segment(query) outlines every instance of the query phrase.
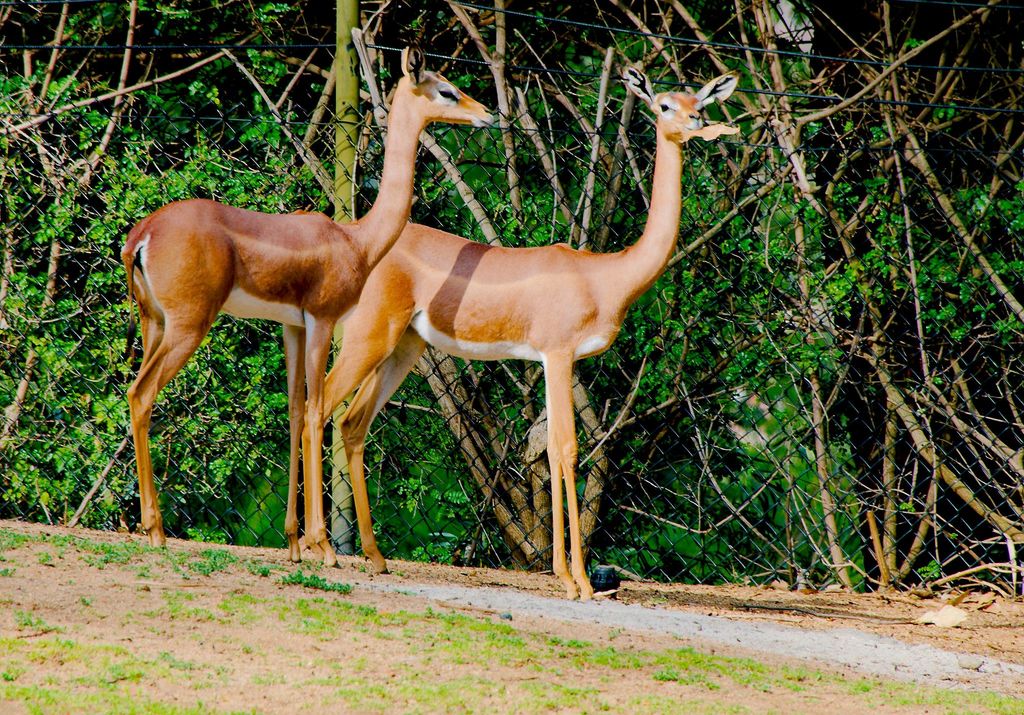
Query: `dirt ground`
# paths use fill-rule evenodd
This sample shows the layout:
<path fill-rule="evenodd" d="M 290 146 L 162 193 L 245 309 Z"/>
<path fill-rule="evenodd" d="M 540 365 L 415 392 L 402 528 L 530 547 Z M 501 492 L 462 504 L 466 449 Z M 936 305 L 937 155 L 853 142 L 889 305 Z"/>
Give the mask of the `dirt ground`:
<path fill-rule="evenodd" d="M 725 617 L 738 621 L 765 622 L 823 630 L 846 628 L 962 653 L 970 653 L 1024 666 L 1024 599 L 1009 600 L 988 592 L 969 592 L 951 591 L 927 599 L 905 593 L 881 593 L 861 594 L 842 591 L 799 592 L 776 588 L 729 585 L 710 586 L 623 581 L 615 599 L 621 603 Z M 504 588 L 554 598 L 562 597 L 562 589 L 553 575 L 514 571 L 459 567 L 411 562 L 389 561 L 391 574 L 376 577 L 377 581 Z M 956 627 L 946 628 L 918 623 L 918 617 L 953 603 L 968 614 L 966 620 Z M 354 570 L 365 577 L 362 559 L 339 557 L 344 579 Z"/>
<path fill-rule="evenodd" d="M 976 654 L 1024 666 L 1024 601 L 1004 599 L 986 592 L 965 593 L 954 591 L 931 598 L 922 598 L 903 593 L 861 594 L 839 591 L 803 593 L 776 588 L 726 585 L 710 586 L 624 581 L 616 597 L 621 603 L 725 617 L 738 621 L 767 622 L 820 630 L 848 628 L 952 651 Z M 402 562 L 389 562 L 397 575 L 380 577 L 420 583 L 456 584 L 473 587 L 501 587 L 556 598 L 561 595 L 561 589 L 553 576 L 512 571 L 450 567 L 442 565 Z M 917 619 L 926 612 L 935 611 L 952 602 L 968 614 L 964 622 L 952 629 L 918 623 Z M 352 568 L 352 562 L 346 561 L 344 568 Z"/>
<path fill-rule="evenodd" d="M 171 592 L 185 594 L 190 612 L 207 607 L 213 613 L 224 598 L 282 598 L 283 589 L 278 579 L 260 578 L 240 567 L 209 573 L 201 581 L 157 565 L 81 567 L 82 554 L 66 554 L 42 541 L 18 549 L 17 565 L 0 582 L 0 638 L 13 633 L 20 640 L 42 637 L 51 631 L 72 632 L 106 644 L 113 640 L 166 656 L 166 639 L 175 638 L 174 658 L 185 662 L 219 648 L 238 656 L 232 644 L 247 638 L 246 653 L 281 650 L 284 632 L 256 632 L 241 621 L 233 632 L 213 618 L 216 637 L 203 638 L 203 625 L 177 623 L 168 605 Z M 868 633 L 964 654 L 961 667 L 971 671 L 976 656 L 1024 666 L 1024 604 L 983 593 L 951 593 L 927 600 L 904 594 L 801 593 L 768 588 L 732 586 L 693 586 L 624 581 L 616 597 L 620 603 L 643 606 L 656 612 L 717 616 L 741 623 L 770 623 L 812 631 L 849 629 L 851 633 Z M 332 581 L 356 585 L 345 602 L 379 609 L 421 612 L 440 607 L 437 600 L 415 595 L 415 587 L 441 586 L 506 591 L 558 600 L 562 590 L 552 575 L 392 561 L 390 574 L 369 577 L 363 559 L 342 557 L 338 569 L 316 572 Z M 678 638 L 625 629 L 517 615 L 515 627 L 544 635 L 548 642 L 603 642 L 614 639 L 616 649 L 681 647 Z M 308 661 L 287 666 L 319 673 L 323 658 L 349 658 L 357 647 L 361 671 L 369 679 L 395 677 L 394 654 L 321 640 L 309 650 L 308 644 L 293 643 L 295 652 L 307 651 Z M 32 537 L 75 536 L 103 544 L 147 544 L 141 536 L 0 521 L 0 529 Z M 783 712 L 846 712 L 843 694 L 827 690 L 813 708 L 789 694 L 776 692 L 769 702 L 772 710 Z M 954 600 L 968 616 L 957 628 L 918 624 L 918 617 Z M 241 559 L 292 569 L 283 550 L 220 546 Z M 258 712 L 287 711 L 295 697 L 294 688 L 261 688 Z M 453 602 L 440 605 L 451 613 L 470 613 L 499 623 L 512 615 Z M 710 652 L 753 657 L 783 666 L 800 661 L 778 654 L 751 653 L 714 645 Z M 1013 696 L 1021 696 L 1019 673 L 1003 682 L 991 677 L 983 686 Z M 235 702 L 218 693 L 216 708 L 249 711 L 253 706 L 243 691 Z M 171 540 L 172 553 L 200 554 L 212 545 Z M 160 701 L 178 702 L 181 695 L 166 683 Z M 480 673 L 501 677 L 501 667 L 481 662 Z M 764 704 L 747 700 L 736 706 L 762 713 Z M 602 695 L 623 706 L 605 691 L 613 685 L 601 680 Z M 882 709 L 878 712 L 934 712 L 930 710 Z M 245 660 L 232 660 L 232 668 L 246 670 Z M 522 678 L 521 670 L 506 674 L 511 679 Z M 253 678 L 261 678 L 253 656 Z"/>

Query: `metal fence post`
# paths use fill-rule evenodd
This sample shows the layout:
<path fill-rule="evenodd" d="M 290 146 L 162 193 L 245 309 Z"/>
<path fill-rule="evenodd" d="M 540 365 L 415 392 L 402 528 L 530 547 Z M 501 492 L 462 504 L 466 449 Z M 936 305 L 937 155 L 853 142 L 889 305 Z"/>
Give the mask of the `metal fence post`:
<path fill-rule="evenodd" d="M 334 186 L 334 217 L 336 221 L 352 221 L 355 217 L 356 128 L 358 119 L 359 86 L 357 70 L 357 58 L 352 44 L 351 30 L 358 25 L 359 13 L 358 0 L 337 0 L 335 69 L 336 81 L 335 181 Z M 346 455 L 337 422 L 347 407 L 346 401 L 332 415 L 335 425 L 333 432 L 331 455 L 331 538 L 339 552 L 349 554 L 354 552 L 354 510 Z M 339 322 L 334 331 L 334 346 L 340 347 L 343 329 Z"/>

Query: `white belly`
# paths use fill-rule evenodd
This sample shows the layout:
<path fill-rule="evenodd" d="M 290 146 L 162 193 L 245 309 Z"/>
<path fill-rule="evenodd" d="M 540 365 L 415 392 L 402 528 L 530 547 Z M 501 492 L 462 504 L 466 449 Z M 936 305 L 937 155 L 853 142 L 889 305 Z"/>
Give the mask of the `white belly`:
<path fill-rule="evenodd" d="M 430 322 L 426 314 L 420 311 L 412 319 L 411 326 L 427 343 L 449 354 L 468 359 L 487 360 L 512 359 L 521 359 L 542 362 L 543 356 L 529 344 L 503 341 L 485 343 L 456 339 L 436 329 Z"/>
<path fill-rule="evenodd" d="M 252 295 L 236 287 L 230 293 L 228 299 L 222 308 L 222 311 L 240 318 L 273 320 L 286 325 L 304 326 L 302 310 L 298 306 L 282 303 L 267 301 Z"/>
<path fill-rule="evenodd" d="M 605 335 L 596 335 L 586 338 L 577 345 L 574 356 L 577 359 L 600 353 L 606 350 L 612 341 L 612 337 Z"/>

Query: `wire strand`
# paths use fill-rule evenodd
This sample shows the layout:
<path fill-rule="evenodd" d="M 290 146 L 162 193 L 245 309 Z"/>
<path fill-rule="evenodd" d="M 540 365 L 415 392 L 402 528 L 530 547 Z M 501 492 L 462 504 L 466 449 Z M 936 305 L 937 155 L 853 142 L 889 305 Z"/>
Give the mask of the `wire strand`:
<path fill-rule="evenodd" d="M 73 5 L 80 5 L 97 4 L 101 2 L 108 2 L 111 0 L 1 0 L 0 6 L 10 7 L 13 6 L 41 6 L 62 5 L 66 4 Z"/>
<path fill-rule="evenodd" d="M 458 0 L 452 0 L 455 4 L 468 8 L 526 18 L 542 22 L 550 22 L 585 28 L 648 38 L 653 38 L 697 46 L 703 46 L 747 52 L 785 56 L 881 67 L 887 67 L 890 63 L 884 61 L 826 55 L 796 51 L 771 49 L 740 44 L 698 40 L 691 38 L 660 33 L 649 33 L 629 28 L 618 28 L 575 20 L 551 17 L 519 11 L 496 8 Z M 940 71 L 963 71 L 1002 72 L 1014 74 L 1024 74 L 1024 69 L 1014 68 L 1003 68 L 965 67 L 942 65 L 927 65 L 908 63 L 902 67 Z M 985 5 L 979 5 L 975 7 L 988 7 Z"/>
<path fill-rule="evenodd" d="M 221 123 L 226 125 L 245 126 L 278 123 L 294 127 L 306 127 L 314 123 L 295 119 L 275 119 L 268 115 L 253 117 L 236 115 L 247 108 L 242 102 L 223 108 L 224 114 L 213 114 L 196 112 L 188 115 L 191 120 L 207 123 Z M 510 129 L 513 133 L 527 135 L 531 134 L 592 137 L 613 135 L 617 130 L 609 128 L 599 131 L 587 130 L 577 126 L 570 128 L 529 128 L 510 123 Z M 811 153 L 826 153 L 838 151 L 865 151 L 869 153 L 892 153 L 892 144 L 877 148 L 873 148 L 859 140 L 851 140 L 842 145 L 833 144 L 821 145 L 801 145 L 798 150 Z M 955 146 L 923 146 L 928 153 L 944 153 L 960 155 L 989 156 L 1014 155 L 1024 160 L 1019 150 L 997 149 L 987 150 Z M 732 145 L 775 151 L 780 149 L 778 144 L 762 144 L 735 138 L 724 141 Z M 44 116 L 53 116 L 46 112 L 0 112 L 0 117 L 22 121 Z M 485 131 L 490 129 L 480 129 L 445 127 L 444 131 L 468 132 Z M 317 121 L 316 126 L 327 127 L 342 123 L 334 119 Z M 53 117 L 58 122 L 69 114 Z M 357 127 L 362 121 L 346 122 Z M 905 139 L 906 135 L 900 135 L 897 139 Z"/>
<path fill-rule="evenodd" d="M 984 3 L 972 3 L 958 2 L 950 0 L 892 0 L 895 2 L 905 4 L 915 4 L 937 6 L 948 6 L 956 8 L 971 9 L 985 8 L 1007 10 L 1017 10 L 1024 9 L 1024 5 L 1001 4 L 995 5 L 991 5 Z"/>
<path fill-rule="evenodd" d="M 275 43 L 253 44 L 158 44 L 136 45 L 72 45 L 45 43 L 43 44 L 14 44 L 0 45 L 0 50 L 51 50 L 56 49 L 63 50 L 100 51 L 104 50 L 122 52 L 129 49 L 135 52 L 158 51 L 171 51 L 175 50 L 184 51 L 193 50 L 214 51 L 224 49 L 232 50 L 237 49 L 335 49 L 336 45 L 332 43 Z"/>
<path fill-rule="evenodd" d="M 1024 109 L 988 106 L 977 106 L 950 104 L 938 104 L 909 100 L 894 100 L 874 98 L 863 98 L 858 104 L 872 106 L 902 106 L 982 113 L 1024 114 Z M 844 97 L 796 92 L 782 92 L 744 87 L 739 87 L 734 91 L 746 94 L 814 100 L 838 103 L 844 101 Z M 530 66 L 508 65 L 510 71 L 524 71 L 593 78 L 600 77 L 599 73 Z M 470 58 L 452 57 L 437 53 L 424 53 L 429 57 L 455 62 L 487 66 L 487 62 Z M 693 88 L 701 85 L 661 79 L 651 81 L 655 84 L 672 87 L 682 87 Z M 390 52 L 400 53 L 403 48 L 374 44 L 367 47 Z"/>
<path fill-rule="evenodd" d="M 136 52 L 157 51 L 214 51 L 222 49 L 283 50 L 335 49 L 335 43 L 194 44 L 104 45 L 56 45 L 43 44 L 0 45 L 0 50 L 38 50 L 123 51 L 129 49 Z M 627 28 L 615 28 L 579 21 L 554 18 L 511 10 L 497 10 L 505 13 L 541 21 L 559 22 L 564 24 L 646 37 L 653 37 L 701 45 L 767 52 L 771 50 L 727 43 L 704 42 L 670 35 L 645 33 Z M 938 105 L 921 101 L 872 98 L 863 98 L 858 104 L 870 106 L 901 106 L 976 113 L 1024 114 L 1024 109 L 988 106 L 948 104 Z M 797 92 L 781 92 L 751 88 L 738 88 L 741 93 L 836 103 L 843 101 L 844 97 Z M 600 73 L 527 65 L 509 65 L 510 71 L 540 73 L 574 77 L 598 78 Z M 903 66 L 917 69 L 986 71 L 993 73 L 1023 73 L 1024 69 L 908 65 Z M 886 66 L 886 63 L 854 58 L 844 58 L 778 50 L 779 54 L 822 59 L 858 64 Z M 489 64 L 483 60 L 426 52 L 428 57 L 445 61 L 480 66 Z M 661 79 L 653 82 L 664 86 L 693 88 L 695 84 Z M 493 8 L 459 0 L 452 0 L 459 6 L 495 12 Z M 402 48 L 371 43 L 370 48 L 391 52 L 401 52 Z M 58 0 L 35 0 L 39 4 L 57 4 Z M 83 3 L 95 3 L 106 0 L 76 0 Z M 914 2 L 918 0 L 901 0 L 905 2 Z"/>

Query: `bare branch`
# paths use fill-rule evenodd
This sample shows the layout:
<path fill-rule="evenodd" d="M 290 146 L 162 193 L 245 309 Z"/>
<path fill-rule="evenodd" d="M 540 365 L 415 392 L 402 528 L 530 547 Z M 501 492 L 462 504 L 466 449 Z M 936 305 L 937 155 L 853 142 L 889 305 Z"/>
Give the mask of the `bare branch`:
<path fill-rule="evenodd" d="M 123 112 L 124 95 L 114 98 L 114 107 L 100 142 L 87 159 L 84 173 L 80 180 L 81 186 L 87 186 L 100 160 L 105 152 L 112 138 L 116 126 Z M 126 85 L 129 68 L 132 54 L 131 49 L 133 45 L 138 4 L 138 0 L 130 0 L 128 27 L 121 69 L 117 87 L 119 91 L 123 91 Z"/>
<path fill-rule="evenodd" d="M 296 85 L 304 72 L 311 62 L 316 53 L 318 48 L 314 48 L 309 54 L 306 59 L 301 62 L 283 91 L 281 95 L 275 103 L 275 107 L 279 109 L 281 108 Z M 332 74 L 334 72 L 332 64 Z"/>
<path fill-rule="evenodd" d="M 126 436 L 115 451 L 105 467 L 98 476 L 76 510 L 72 517 L 67 524 L 68 527 L 75 527 L 91 503 L 95 495 L 118 459 L 129 443 L 130 436 Z"/>
<path fill-rule="evenodd" d="M 551 185 L 556 204 L 566 224 L 572 227 L 575 219 L 570 208 L 567 203 L 567 196 L 561 184 L 555 164 L 555 154 L 546 146 L 539 126 L 530 114 L 525 93 L 522 88 L 517 86 L 515 90 L 517 98 L 519 113 L 518 117 L 521 124 L 533 142 L 545 173 Z"/>
<path fill-rule="evenodd" d="M 509 89 L 505 76 L 505 17 L 503 0 L 495 0 L 496 11 L 495 16 L 496 41 L 495 54 L 491 55 L 479 31 L 463 7 L 449 0 L 449 6 L 475 43 L 481 57 L 488 65 L 495 83 L 496 95 L 499 110 L 498 123 L 505 151 L 506 169 L 510 202 L 517 219 L 522 211 L 522 205 L 514 144 L 509 124 L 512 114 Z"/>
<path fill-rule="evenodd" d="M 895 59 L 871 81 L 860 90 L 848 98 L 824 110 L 801 116 L 796 119 L 797 126 L 803 126 L 812 122 L 819 121 L 844 110 L 854 104 L 873 91 L 887 79 L 890 75 L 902 66 L 941 40 L 965 25 L 978 20 L 987 15 L 991 8 L 999 4 L 1002 0 L 991 0 L 987 5 L 972 11 L 963 17 L 953 22 L 945 29 Z"/>
<path fill-rule="evenodd" d="M 334 183 L 321 162 L 317 159 L 307 147 L 292 134 L 280 112 L 263 87 L 245 66 L 228 50 L 224 48 L 223 52 L 250 82 L 257 91 L 281 128 L 283 132 L 292 144 L 299 156 L 316 178 L 326 195 L 330 197 L 334 197 Z"/>
<path fill-rule="evenodd" d="M 52 118 L 73 110 L 90 106 L 120 97 L 170 81 L 193 72 L 226 56 L 227 50 L 220 50 L 212 55 L 181 69 L 167 74 L 160 77 L 96 96 L 75 101 L 50 110 L 30 120 L 14 125 L 9 124 L 0 131 L 1 135 L 12 135 L 22 133 L 28 129 L 42 124 Z M 242 40 L 239 44 L 243 44 L 253 38 L 259 33 L 253 33 Z"/>
<path fill-rule="evenodd" d="M 681 70 L 674 57 L 667 49 L 664 41 L 654 33 L 632 9 L 620 0 L 611 0 L 612 4 L 617 8 L 642 32 L 648 35 L 648 40 L 658 51 L 664 59 L 666 64 L 670 67 L 676 78 L 681 79 L 684 75 Z"/>
<path fill-rule="evenodd" d="M 614 54 L 614 46 L 608 46 L 602 66 L 594 128 L 591 140 L 591 155 L 582 199 L 584 203 L 581 221 L 579 225 L 580 233 L 578 240 L 578 247 L 585 250 L 588 246 L 588 235 L 593 204 L 601 136 L 600 132 L 603 126 L 609 80 Z"/>
<path fill-rule="evenodd" d="M 55 34 L 54 43 L 55 47 L 51 51 L 50 59 L 35 109 L 38 112 L 41 108 L 45 100 L 50 84 L 51 84 L 59 52 L 59 47 L 62 43 L 65 29 L 70 7 L 70 3 L 65 3 L 62 7 L 61 16 Z"/>
<path fill-rule="evenodd" d="M 906 160 L 921 172 L 947 220 L 955 229 L 957 236 L 966 246 L 1003 301 L 1019 320 L 1024 322 L 1024 307 L 1007 284 L 998 273 L 982 250 L 972 238 L 973 234 L 967 228 L 931 167 L 926 155 L 914 133 L 900 120 L 900 127 L 907 137 L 908 144 L 905 154 Z"/>
<path fill-rule="evenodd" d="M 332 67 L 326 78 L 325 84 L 312 114 L 306 131 L 302 140 L 303 145 L 308 149 L 312 146 L 322 125 L 324 117 L 330 106 L 330 100 L 333 94 L 336 83 L 336 69 L 333 64 Z"/>
<path fill-rule="evenodd" d="M 421 143 L 441 164 L 466 206 L 470 211 L 488 242 L 493 245 L 500 244 L 498 235 L 490 219 L 462 174 L 451 158 L 429 133 L 425 132 L 420 137 Z M 374 108 L 374 120 L 380 128 L 387 128 L 387 108 L 374 76 L 369 72 L 372 65 L 369 60 L 368 50 L 360 32 L 354 29 L 353 38 L 360 61 L 361 71 L 369 89 Z"/>

